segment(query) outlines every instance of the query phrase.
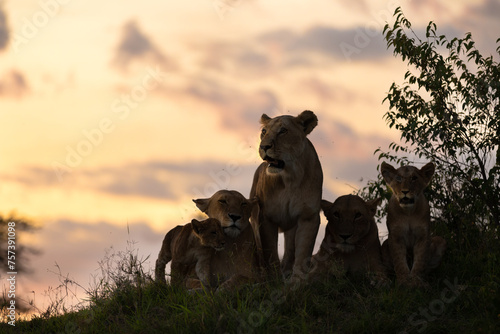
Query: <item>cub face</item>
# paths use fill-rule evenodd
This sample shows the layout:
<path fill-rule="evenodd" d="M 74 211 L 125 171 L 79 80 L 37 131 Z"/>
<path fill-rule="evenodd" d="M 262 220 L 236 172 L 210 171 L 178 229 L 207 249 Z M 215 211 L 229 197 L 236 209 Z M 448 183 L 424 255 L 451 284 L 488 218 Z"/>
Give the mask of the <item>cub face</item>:
<path fill-rule="evenodd" d="M 224 250 L 225 240 L 225 235 L 220 223 L 217 219 L 209 218 L 201 222 L 195 219 L 194 218 L 191 222 L 193 229 L 194 234 L 199 238 L 202 245 L 207 247 L 211 247 L 218 251 Z"/>
<path fill-rule="evenodd" d="M 218 219 L 220 222 L 225 234 L 231 238 L 235 238 L 250 225 L 249 221 L 253 207 L 257 205 L 257 199 L 248 200 L 243 195 L 236 191 L 230 190 L 220 190 L 211 197 L 202 199 L 195 199 L 193 200 L 199 209 L 210 217 Z"/>
<path fill-rule="evenodd" d="M 326 232 L 333 240 L 336 248 L 342 252 L 347 253 L 354 251 L 357 244 L 370 232 L 371 228 L 377 208 L 381 201 L 381 198 L 366 202 L 360 197 L 356 195 L 346 195 L 338 198 L 334 203 L 324 200 L 321 203 L 321 207 L 328 221 Z"/>
<path fill-rule="evenodd" d="M 409 210 L 413 209 L 420 196 L 422 196 L 424 190 L 430 182 L 435 170 L 435 165 L 431 162 L 424 165 L 421 169 L 411 166 L 403 166 L 396 169 L 389 164 L 383 162 L 381 165 L 381 174 L 387 184 L 391 189 L 401 208 Z"/>
<path fill-rule="evenodd" d="M 259 150 L 259 154 L 263 160 L 268 163 L 266 170 L 267 174 L 277 174 L 293 166 L 294 160 L 299 159 L 305 145 L 306 137 L 318 124 L 318 120 L 315 114 L 311 111 L 306 110 L 296 117 L 287 115 L 271 118 L 265 114 L 262 115 L 260 121 L 262 125 Z"/>

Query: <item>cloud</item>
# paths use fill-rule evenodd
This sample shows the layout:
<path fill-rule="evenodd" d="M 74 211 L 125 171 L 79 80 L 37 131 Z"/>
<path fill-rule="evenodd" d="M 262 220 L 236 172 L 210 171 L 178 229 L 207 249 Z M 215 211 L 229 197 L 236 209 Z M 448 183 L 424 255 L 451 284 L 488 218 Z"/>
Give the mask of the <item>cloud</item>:
<path fill-rule="evenodd" d="M 162 161 L 152 161 L 144 163 L 127 165 L 121 168 L 95 171 L 88 177 L 95 179 L 95 173 L 101 173 L 98 179 L 111 179 L 103 186 L 99 186 L 97 190 L 121 196 L 136 196 L 175 200 L 188 196 L 192 198 L 209 197 L 216 191 L 222 189 L 235 189 L 245 195 L 249 194 L 253 174 L 257 166 L 254 162 L 244 163 L 234 163 L 230 161 L 235 158 L 243 158 L 238 154 L 243 154 L 248 152 L 235 152 L 234 157 L 228 157 L 227 161 L 196 161 L 180 163 L 174 163 Z"/>
<path fill-rule="evenodd" d="M 15 175 L 5 174 L 0 174 L 0 178 L 6 181 L 11 181 L 19 183 L 26 185 L 30 185 L 34 187 L 45 186 L 53 186 L 59 183 L 57 175 L 52 169 L 47 169 L 42 167 L 34 166 L 29 166 L 19 169 Z"/>
<path fill-rule="evenodd" d="M 109 183 L 101 187 L 103 191 L 118 195 L 122 195 L 126 196 L 128 195 L 166 199 L 174 199 L 175 197 L 173 193 L 169 190 L 169 186 L 153 176 L 147 175 L 131 175 L 131 178 L 126 178 L 116 179 Z"/>
<path fill-rule="evenodd" d="M 364 91 L 347 87 L 344 83 L 340 83 L 326 80 L 319 78 L 316 74 L 311 74 L 296 81 L 297 89 L 299 89 L 305 94 L 312 95 L 319 101 L 331 104 L 333 106 L 341 106 L 345 108 L 351 105 L 362 103 L 368 105 L 379 104 L 380 101 Z"/>
<path fill-rule="evenodd" d="M 225 72 L 234 74 L 237 73 L 238 77 L 251 78 L 259 78 L 263 75 L 269 74 L 271 70 L 278 65 L 272 58 L 271 52 L 258 43 L 254 43 L 254 41 L 251 40 L 247 41 L 239 41 L 235 42 L 227 41 L 219 41 L 210 43 L 205 45 L 200 45 L 204 52 L 201 63 L 201 66 L 205 72 L 209 72 L 214 71 L 219 74 Z M 201 47 L 197 45 L 192 47 L 198 49 Z"/>
<path fill-rule="evenodd" d="M 318 127 L 313 130 L 309 137 L 314 144 L 317 151 L 320 157 L 324 157 L 326 163 L 335 169 L 337 164 L 338 159 L 344 159 L 347 161 L 355 159 L 359 157 L 369 157 L 373 156 L 373 152 L 379 147 L 386 147 L 391 142 L 388 138 L 378 135 L 360 133 L 356 131 L 349 125 L 341 121 L 334 119 L 320 119 Z M 351 178 L 358 178 L 355 173 Z M 332 156 L 334 160 L 329 160 Z"/>
<path fill-rule="evenodd" d="M 141 61 L 151 62 L 162 65 L 162 67 L 166 69 L 174 67 L 173 65 L 155 45 L 152 41 L 141 29 L 135 21 L 129 21 L 122 27 L 122 35 L 117 47 L 113 63 L 115 66 L 121 70 L 126 71 L 136 62 L 143 62 Z"/>
<path fill-rule="evenodd" d="M 193 46 L 193 48 L 202 48 L 204 53 L 201 59 L 201 65 L 205 73 L 215 73 L 220 74 L 226 72 L 242 78 L 258 79 L 262 77 L 276 75 L 277 71 L 298 67 L 318 68 L 328 64 L 333 64 L 339 61 L 376 61 L 392 55 L 387 49 L 382 34 L 382 25 L 376 30 L 362 26 L 346 29 L 337 28 L 330 26 L 317 25 L 299 33 L 291 29 L 276 29 L 245 40 L 230 41 L 224 40 Z"/>
<path fill-rule="evenodd" d="M 98 191 L 123 196 L 136 196 L 162 199 L 177 200 L 186 196 L 195 197 L 209 197 L 216 191 L 220 189 L 236 189 L 243 193 L 249 192 L 254 169 L 257 167 L 252 164 L 242 164 L 234 165 L 227 162 L 232 159 L 228 157 L 228 161 L 198 161 L 179 163 L 174 163 L 163 161 L 151 161 L 139 164 L 131 164 L 118 168 L 96 170 L 88 174 L 89 179 L 103 180 L 97 188 Z"/>
<path fill-rule="evenodd" d="M 495 41 L 500 37 L 498 33 L 500 30 L 500 22 L 498 18 L 500 17 L 500 3 L 496 0 L 485 0 L 482 2 L 468 5 L 464 12 L 463 17 L 456 21 L 467 31 L 471 31 L 473 39 L 477 42 L 477 47 L 484 56 L 493 55 L 497 55 L 499 54 L 495 51 L 499 44 Z"/>
<path fill-rule="evenodd" d="M 298 33 L 288 30 L 283 29 L 269 32 L 259 36 L 258 40 L 275 48 L 281 49 L 283 53 L 288 54 L 288 64 L 297 64 L 297 55 L 317 54 L 338 60 L 371 60 L 376 61 L 380 59 L 391 55 L 387 49 L 381 31 L 374 31 L 365 27 L 359 27 L 348 29 L 343 29 L 327 26 L 315 26 L 302 33 Z"/>
<path fill-rule="evenodd" d="M 15 97 L 21 97 L 30 90 L 26 80 L 23 74 L 16 70 L 12 70 L 4 74 L 0 80 L 0 96 Z"/>
<path fill-rule="evenodd" d="M 322 165 L 324 177 L 323 190 L 323 198 L 329 199 L 334 199 L 339 196 L 354 192 L 355 190 L 363 187 L 368 180 L 376 179 L 377 175 L 376 167 L 380 163 L 375 155 L 373 154 L 376 149 L 380 147 L 385 151 L 392 140 L 380 135 L 360 132 L 356 130 L 348 124 L 335 119 L 330 119 L 326 118 L 319 118 L 319 126 L 308 136 L 314 145 Z"/>
<path fill-rule="evenodd" d="M 265 88 L 249 91 L 242 91 L 226 85 L 217 80 L 205 77 L 192 80 L 190 84 L 186 87 L 184 93 L 200 101 L 211 105 L 220 114 L 222 126 L 229 131 L 234 131 L 240 133 L 244 137 L 254 134 L 258 127 L 258 121 L 261 115 L 265 113 L 272 115 L 279 109 L 280 103 L 278 96 L 272 91 Z"/>
<path fill-rule="evenodd" d="M 183 172 L 179 170 L 178 172 L 173 171 L 171 172 L 154 161 L 152 165 L 144 164 L 126 165 L 122 167 L 105 167 L 97 169 L 87 170 L 78 169 L 73 171 L 65 177 L 65 182 L 61 183 L 53 169 L 36 166 L 29 166 L 19 171 L 15 176 L 9 175 L 0 176 L 5 180 L 10 180 L 35 187 L 80 187 L 90 189 L 98 192 L 121 196 L 135 196 L 148 198 L 167 199 L 175 199 L 176 195 L 171 190 L 171 183 L 168 178 Z"/>
<path fill-rule="evenodd" d="M 0 3 L 0 51 L 6 49 L 9 41 L 10 34 L 7 23 L 7 17 L 4 9 L 3 8 L 1 1 Z"/>
<path fill-rule="evenodd" d="M 500 15 L 500 3 L 496 0 L 486 0 L 481 3 L 469 6 L 475 11 L 477 15 L 494 21 L 498 24 L 498 19 Z"/>
<path fill-rule="evenodd" d="M 62 184 L 53 169 L 36 166 L 21 168 L 16 175 L 0 174 L 0 178 L 6 181 L 14 181 L 30 187 L 62 187 L 88 189 L 103 194 L 107 194 L 124 197 L 139 197 L 153 199 L 174 201 L 187 196 L 194 197 L 209 197 L 216 191 L 220 189 L 235 189 L 245 194 L 249 192 L 253 173 L 257 166 L 254 162 L 234 163 L 230 161 L 245 159 L 251 154 L 252 158 L 257 153 L 246 151 L 242 148 L 232 157 L 228 157 L 227 161 L 197 161 L 178 163 L 163 161 L 152 161 L 115 167 L 105 167 L 94 169 L 76 169 L 66 176 Z"/>

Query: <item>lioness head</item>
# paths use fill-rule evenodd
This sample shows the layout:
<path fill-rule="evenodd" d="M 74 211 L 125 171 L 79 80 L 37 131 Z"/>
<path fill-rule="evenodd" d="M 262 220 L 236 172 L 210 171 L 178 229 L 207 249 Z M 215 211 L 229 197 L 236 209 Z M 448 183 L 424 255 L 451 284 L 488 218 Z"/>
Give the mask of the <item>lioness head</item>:
<path fill-rule="evenodd" d="M 292 166 L 293 162 L 300 156 L 304 148 L 306 136 L 317 126 L 318 120 L 315 114 L 311 111 L 306 110 L 296 117 L 285 115 L 271 118 L 265 114 L 262 115 L 260 121 L 262 125 L 259 153 L 262 159 L 268 163 L 266 171 L 270 174 L 279 173 L 286 169 L 288 165 Z"/>
<path fill-rule="evenodd" d="M 331 236 L 336 248 L 342 252 L 346 253 L 354 251 L 358 242 L 369 233 L 372 225 L 377 208 L 381 201 L 380 198 L 366 202 L 360 197 L 356 195 L 346 195 L 340 197 L 333 203 L 326 200 L 322 200 L 321 207 L 328 221 L 325 233 Z"/>
<path fill-rule="evenodd" d="M 220 190 L 211 197 L 202 199 L 195 199 L 193 200 L 199 209 L 210 217 L 218 219 L 220 221 L 226 235 L 232 238 L 236 237 L 244 230 L 248 227 L 251 214 L 254 205 L 257 205 L 257 199 L 248 200 L 243 195 L 236 191 L 230 190 Z"/>
<path fill-rule="evenodd" d="M 225 235 L 220 223 L 217 219 L 213 218 L 208 218 L 208 219 L 201 221 L 194 219 L 191 222 L 194 234 L 199 238 L 202 245 L 207 247 L 211 247 L 218 251 L 224 250 L 225 240 Z"/>
<path fill-rule="evenodd" d="M 425 188 L 430 182 L 435 170 L 435 165 L 431 162 L 424 165 L 421 169 L 411 166 L 403 166 L 397 169 L 384 162 L 381 165 L 381 174 L 387 184 L 391 189 L 399 204 L 402 208 L 411 210 L 420 196 L 422 195 Z"/>

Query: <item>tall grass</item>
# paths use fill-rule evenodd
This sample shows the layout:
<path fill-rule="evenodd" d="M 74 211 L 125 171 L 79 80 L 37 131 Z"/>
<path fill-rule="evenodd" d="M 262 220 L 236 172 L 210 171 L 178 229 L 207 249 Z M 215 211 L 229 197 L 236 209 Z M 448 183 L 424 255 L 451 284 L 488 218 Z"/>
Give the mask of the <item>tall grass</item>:
<path fill-rule="evenodd" d="M 74 309 L 67 309 L 59 303 L 51 306 L 30 321 L 18 321 L 15 328 L 5 324 L 0 327 L 1 332 L 12 333 L 312 333 L 500 333 L 500 244 L 494 235 L 483 235 L 478 239 L 466 243 L 469 247 L 455 245 L 452 241 L 442 265 L 428 277 L 430 287 L 426 289 L 409 289 L 393 285 L 387 288 L 375 289 L 365 277 L 327 277 L 323 280 L 312 283 L 303 282 L 298 286 L 287 285 L 281 282 L 271 282 L 245 286 L 236 291 L 215 292 L 206 290 L 192 292 L 170 285 L 159 285 L 152 280 L 151 273 L 144 269 L 145 259 L 138 258 L 137 251 L 131 247 L 126 251 L 115 253 L 107 252 L 100 263 L 101 273 L 86 291 L 87 299 Z M 78 284 L 67 280 L 66 285 Z"/>

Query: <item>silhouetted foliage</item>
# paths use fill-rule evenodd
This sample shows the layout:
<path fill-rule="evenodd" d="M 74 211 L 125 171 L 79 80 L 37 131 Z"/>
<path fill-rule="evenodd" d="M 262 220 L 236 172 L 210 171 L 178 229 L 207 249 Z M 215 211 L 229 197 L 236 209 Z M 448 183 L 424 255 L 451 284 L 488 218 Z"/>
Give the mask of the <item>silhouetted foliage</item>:
<path fill-rule="evenodd" d="M 15 271 L 18 273 L 30 273 L 30 271 L 28 256 L 39 253 L 39 251 L 32 247 L 23 243 L 19 242 L 21 235 L 26 232 L 30 233 L 34 232 L 37 228 L 34 223 L 26 219 L 12 215 L 6 216 L 0 215 L 0 263 L 2 267 L 2 272 L 7 272 L 13 270 L 7 270 L 8 232 L 8 222 L 15 222 L 14 230 L 15 228 L 15 251 Z"/>
<path fill-rule="evenodd" d="M 383 31 L 388 47 L 408 65 L 403 84 L 392 84 L 384 101 L 389 103 L 389 111 L 383 116 L 390 127 L 400 131 L 403 144 L 393 143 L 389 146 L 390 152 L 374 151 L 380 161 L 391 161 L 401 164 L 408 164 L 411 158 L 436 163 L 436 173 L 427 195 L 433 205 L 432 212 L 434 220 L 445 224 L 454 237 L 458 237 L 466 230 L 472 233 L 489 232 L 497 233 L 500 223 L 500 66 L 492 56 L 484 57 L 477 50 L 471 34 L 467 33 L 464 38 L 454 38 L 450 40 L 445 36 L 437 34 L 437 25 L 432 22 L 428 23 L 424 39 L 419 38 L 401 9 L 397 8 L 394 14 L 395 20 L 393 25 L 386 24 Z M 389 196 L 380 176 L 377 181 L 371 181 L 361 192 L 366 197 Z M 495 50 L 500 54 L 500 46 Z"/>
<path fill-rule="evenodd" d="M 31 221 L 12 215 L 4 217 L 5 216 L 0 215 L 0 264 L 2 268 L 0 278 L 4 279 L 3 273 L 12 272 L 17 272 L 17 275 L 22 274 L 28 274 L 32 272 L 29 265 L 29 255 L 39 254 L 39 251 L 34 248 L 19 242 L 21 234 L 28 232 L 30 233 L 37 229 Z M 0 309 L 3 309 L 8 306 L 8 300 L 6 292 L 2 290 L 2 294 L 0 297 Z M 17 302 L 17 311 L 27 311 L 28 309 L 24 302 Z M 8 267 L 10 263 L 14 267 Z M 9 249 L 9 245 L 14 247 Z M 11 243 L 9 243 L 9 235 Z M 8 260 L 12 261 L 9 263 Z"/>

